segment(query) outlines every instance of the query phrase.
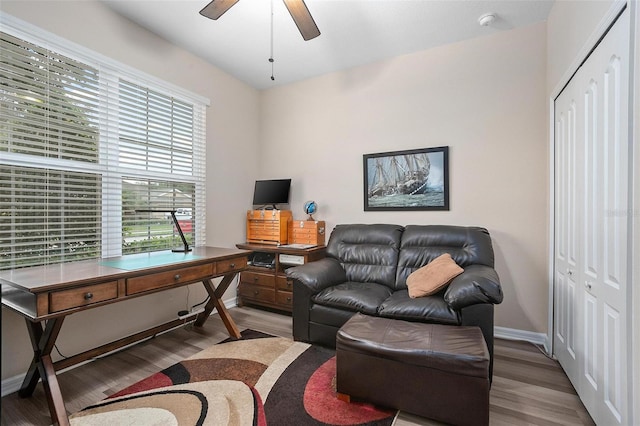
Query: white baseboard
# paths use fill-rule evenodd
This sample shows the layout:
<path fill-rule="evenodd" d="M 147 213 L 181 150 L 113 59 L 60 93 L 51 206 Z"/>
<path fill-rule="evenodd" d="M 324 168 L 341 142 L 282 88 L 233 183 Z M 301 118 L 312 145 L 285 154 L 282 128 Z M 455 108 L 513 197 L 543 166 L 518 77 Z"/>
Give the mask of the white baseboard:
<path fill-rule="evenodd" d="M 21 374 L 1 381 L 1 396 L 3 397 L 14 392 L 17 392 L 20 388 L 25 377 L 25 374 Z"/>
<path fill-rule="evenodd" d="M 27 373 L 24 373 L 2 380 L 1 385 L 1 396 L 3 397 L 19 390 Z M 225 307 L 229 309 L 237 306 L 237 302 L 235 298 L 233 299 L 224 301 Z M 61 372 L 67 371 L 85 364 L 92 362 L 94 360 L 88 360 L 59 371 Z M 140 341 L 104 354 L 99 357 L 107 356 L 112 353 L 120 351 L 127 347 L 135 345 L 143 341 Z M 163 334 L 174 329 L 173 328 L 158 334 Z M 218 311 L 214 309 L 212 315 Z M 181 325 L 177 327 L 183 327 Z"/>
<path fill-rule="evenodd" d="M 494 337 L 503 339 L 525 341 L 529 342 L 533 344 L 542 346 L 547 354 L 551 356 L 550 347 L 547 334 L 508 328 L 495 326 L 494 329 Z"/>

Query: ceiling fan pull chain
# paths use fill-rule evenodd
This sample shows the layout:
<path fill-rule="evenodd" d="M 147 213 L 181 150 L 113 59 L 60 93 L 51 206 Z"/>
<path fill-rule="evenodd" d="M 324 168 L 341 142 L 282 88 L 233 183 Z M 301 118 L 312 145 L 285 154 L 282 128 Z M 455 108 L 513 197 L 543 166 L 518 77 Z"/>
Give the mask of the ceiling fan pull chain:
<path fill-rule="evenodd" d="M 269 61 L 271 64 L 271 80 L 273 81 L 275 80 L 274 73 L 274 64 L 273 51 L 274 41 L 273 43 L 274 37 L 274 19 L 273 4 L 274 4 L 273 0 L 271 0 L 271 36 L 270 45 L 271 49 L 270 54 Z"/>

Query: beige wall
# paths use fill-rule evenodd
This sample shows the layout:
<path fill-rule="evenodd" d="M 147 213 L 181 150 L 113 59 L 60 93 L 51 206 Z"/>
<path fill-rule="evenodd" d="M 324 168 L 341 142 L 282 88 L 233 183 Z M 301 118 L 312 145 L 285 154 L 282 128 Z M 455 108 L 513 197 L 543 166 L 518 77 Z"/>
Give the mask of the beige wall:
<path fill-rule="evenodd" d="M 99 2 L 87 1 L 4 1 L 0 3 L 2 11 L 132 67 L 211 99 L 211 105 L 207 110 L 207 244 L 231 247 L 245 236 L 244 212 L 252 194 L 254 174 L 257 162 L 256 148 L 258 141 L 259 107 L 259 92 L 191 54 L 171 44 L 112 12 Z M 63 354 L 73 354 L 97 344 L 113 340 L 174 318 L 178 311 L 203 299 L 205 294 L 201 285 L 192 285 L 187 302 L 187 287 L 73 315 L 66 320 L 57 345 Z M 2 307 L 2 380 L 26 372 L 32 354 L 24 321 L 21 317 Z M 235 293 L 231 290 L 224 298 L 231 303 L 235 303 Z"/>
<path fill-rule="evenodd" d="M 316 219 L 326 220 L 329 231 L 338 223 L 373 223 L 478 225 L 488 228 L 493 238 L 497 270 L 503 283 L 505 300 L 496 310 L 496 325 L 541 333 L 547 332 L 547 225 L 548 173 L 546 121 L 546 25 L 541 24 L 428 50 L 266 91 L 261 95 L 261 170 L 264 177 L 293 177 L 291 205 L 295 218 L 303 218 L 302 206 L 305 200 L 315 199 L 320 207 Z M 363 154 L 445 145 L 450 147 L 450 212 L 363 212 Z"/>

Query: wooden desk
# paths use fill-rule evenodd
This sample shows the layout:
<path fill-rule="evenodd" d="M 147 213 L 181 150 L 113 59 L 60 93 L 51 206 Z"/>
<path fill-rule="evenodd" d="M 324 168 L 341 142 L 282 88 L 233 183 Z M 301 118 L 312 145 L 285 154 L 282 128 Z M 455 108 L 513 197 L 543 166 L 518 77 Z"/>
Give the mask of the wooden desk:
<path fill-rule="evenodd" d="M 34 353 L 33 359 L 19 392 L 20 397 L 30 397 L 41 377 L 52 419 L 60 425 L 70 425 L 55 371 L 60 370 L 183 324 L 188 319 L 177 319 L 116 341 L 56 362 L 52 362 L 51 353 L 66 316 L 77 312 L 198 282 L 202 282 L 210 297 L 204 311 L 195 316 L 195 326 L 202 326 L 215 307 L 231 337 L 240 338 L 240 332 L 225 307 L 221 298 L 237 274 L 247 266 L 248 251 L 213 247 L 196 247 L 189 253 L 173 253 L 169 251 L 129 255 L 115 258 L 83 261 L 4 271 L 0 271 L 0 283 L 2 287 L 2 304 L 25 317 Z M 211 280 L 216 277 L 223 277 L 217 288 Z"/>

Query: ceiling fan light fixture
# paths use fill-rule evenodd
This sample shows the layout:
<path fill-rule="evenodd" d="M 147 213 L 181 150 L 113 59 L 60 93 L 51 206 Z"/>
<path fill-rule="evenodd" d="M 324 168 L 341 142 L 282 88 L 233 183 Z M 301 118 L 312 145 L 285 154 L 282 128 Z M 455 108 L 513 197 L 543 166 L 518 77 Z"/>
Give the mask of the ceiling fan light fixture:
<path fill-rule="evenodd" d="M 496 13 L 488 13 L 483 15 L 478 18 L 478 23 L 482 26 L 488 26 L 495 21 L 496 17 Z"/>

